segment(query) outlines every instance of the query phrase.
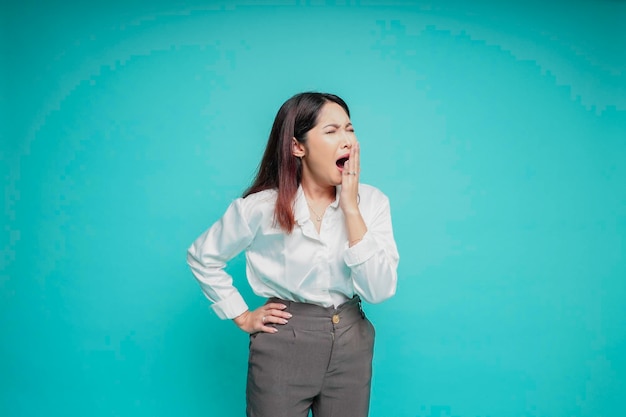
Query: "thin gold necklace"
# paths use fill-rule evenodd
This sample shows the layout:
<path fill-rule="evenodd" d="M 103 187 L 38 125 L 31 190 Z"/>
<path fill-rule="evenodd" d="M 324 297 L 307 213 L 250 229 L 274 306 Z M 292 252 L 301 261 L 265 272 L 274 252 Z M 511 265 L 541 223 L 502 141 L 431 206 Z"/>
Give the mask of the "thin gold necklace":
<path fill-rule="evenodd" d="M 307 204 L 310 209 L 316 217 L 316 221 L 319 222 L 321 222 L 326 210 L 328 206 L 326 208 L 322 214 L 323 215 L 319 215 L 313 208 L 309 203 L 307 199 Z"/>

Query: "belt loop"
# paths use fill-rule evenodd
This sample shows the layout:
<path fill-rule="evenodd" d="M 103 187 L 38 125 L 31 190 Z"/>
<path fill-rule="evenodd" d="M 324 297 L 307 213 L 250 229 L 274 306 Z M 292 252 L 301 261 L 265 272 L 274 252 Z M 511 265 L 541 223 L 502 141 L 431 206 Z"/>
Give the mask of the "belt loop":
<path fill-rule="evenodd" d="M 359 311 L 363 319 L 365 319 L 365 315 L 363 310 L 362 308 L 362 304 L 361 300 L 359 296 L 357 296 L 358 300 L 358 305 Z"/>

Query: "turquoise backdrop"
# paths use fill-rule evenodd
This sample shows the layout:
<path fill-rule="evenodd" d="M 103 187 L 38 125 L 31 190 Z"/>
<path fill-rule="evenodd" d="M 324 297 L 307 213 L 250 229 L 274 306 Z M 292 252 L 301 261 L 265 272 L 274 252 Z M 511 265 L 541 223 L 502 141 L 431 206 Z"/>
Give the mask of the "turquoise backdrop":
<path fill-rule="evenodd" d="M 390 197 L 400 260 L 398 295 L 383 304 L 365 306 L 377 329 L 371 417 L 604 417 L 626 414 L 626 1 L 364 1 L 39 1 L 26 0 L 1 3 L 0 155 L 3 192 L 0 271 L 0 415 L 9 417 L 62 416 L 244 416 L 247 335 L 214 315 L 185 263 L 186 248 L 248 186 L 261 155 L 275 113 L 282 102 L 299 91 L 316 90 L 337 93 L 348 101 L 362 149 L 362 180 L 380 188 Z M 251 305 L 260 304 L 245 285 L 243 260 L 240 256 L 228 267 Z"/>

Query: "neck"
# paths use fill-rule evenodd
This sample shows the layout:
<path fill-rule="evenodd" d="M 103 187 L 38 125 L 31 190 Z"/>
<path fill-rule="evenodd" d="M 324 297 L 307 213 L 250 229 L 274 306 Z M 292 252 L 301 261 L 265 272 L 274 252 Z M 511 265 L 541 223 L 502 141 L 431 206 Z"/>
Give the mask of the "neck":
<path fill-rule="evenodd" d="M 336 194 L 336 190 L 335 186 L 321 186 L 313 181 L 307 180 L 306 181 L 306 177 L 302 179 L 301 184 L 305 195 L 309 201 L 320 202 L 331 202 L 335 200 Z"/>

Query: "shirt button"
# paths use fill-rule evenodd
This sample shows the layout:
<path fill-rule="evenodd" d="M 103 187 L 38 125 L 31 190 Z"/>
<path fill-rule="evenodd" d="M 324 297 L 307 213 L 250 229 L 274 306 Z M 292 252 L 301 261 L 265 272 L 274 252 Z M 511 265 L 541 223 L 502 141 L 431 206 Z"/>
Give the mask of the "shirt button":
<path fill-rule="evenodd" d="M 340 322 L 340 318 L 339 315 L 335 314 L 334 316 L 333 314 L 332 321 L 334 324 L 338 324 Z"/>

